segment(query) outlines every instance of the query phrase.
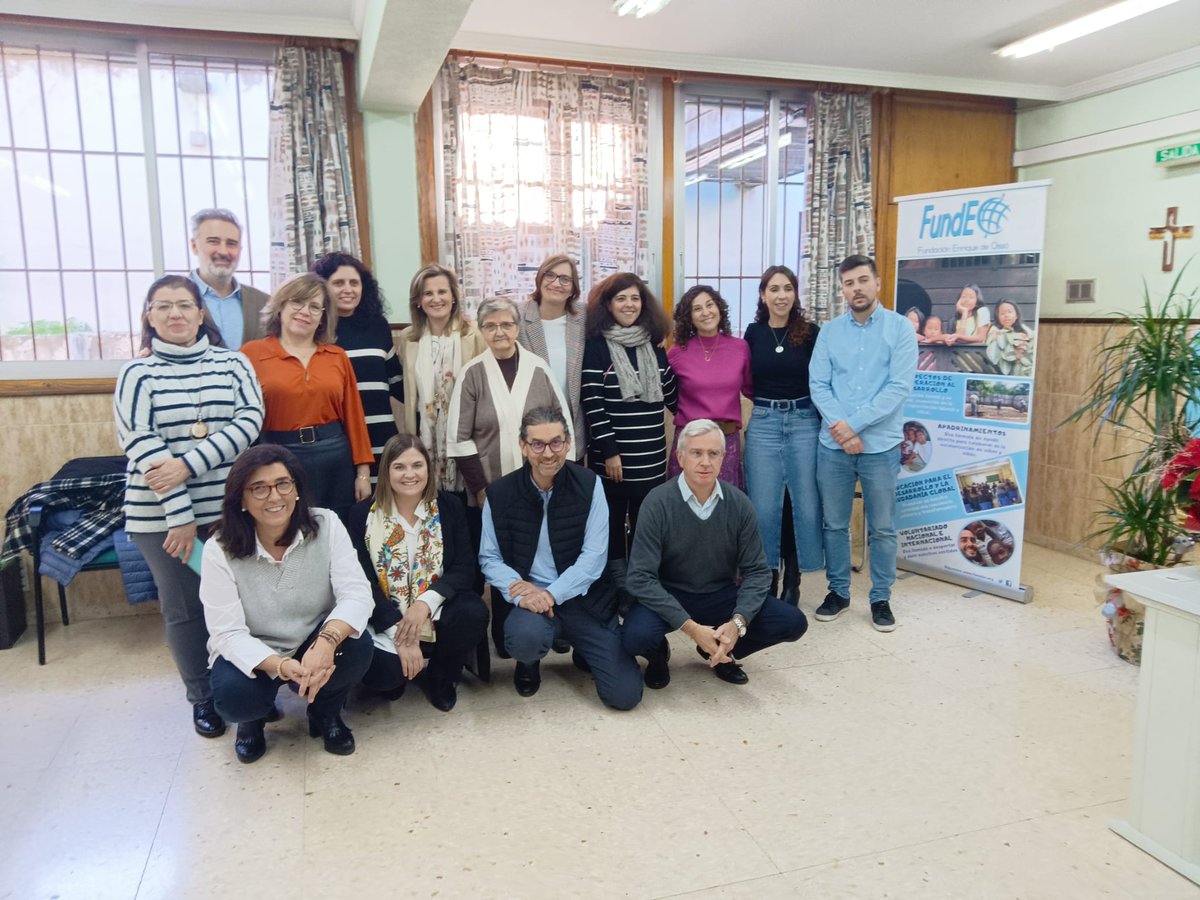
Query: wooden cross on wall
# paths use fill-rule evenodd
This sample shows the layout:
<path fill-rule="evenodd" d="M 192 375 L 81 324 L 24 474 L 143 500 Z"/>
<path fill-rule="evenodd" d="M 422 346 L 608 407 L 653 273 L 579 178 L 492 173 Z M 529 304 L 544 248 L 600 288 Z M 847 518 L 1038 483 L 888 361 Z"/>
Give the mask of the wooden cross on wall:
<path fill-rule="evenodd" d="M 1177 224 L 1178 212 L 1178 207 L 1168 207 L 1167 212 L 1165 226 L 1150 227 L 1148 236 L 1150 240 L 1159 240 L 1164 241 L 1162 266 L 1162 272 L 1173 272 L 1175 247 L 1175 242 L 1180 239 L 1189 239 L 1193 237 L 1193 226 L 1189 225 L 1185 226 Z"/>

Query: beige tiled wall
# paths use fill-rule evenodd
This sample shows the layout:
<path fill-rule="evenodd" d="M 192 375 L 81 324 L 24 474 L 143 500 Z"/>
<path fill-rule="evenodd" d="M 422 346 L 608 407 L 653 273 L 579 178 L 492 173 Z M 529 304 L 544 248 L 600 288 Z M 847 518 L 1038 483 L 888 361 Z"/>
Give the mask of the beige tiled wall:
<path fill-rule="evenodd" d="M 116 455 L 122 452 L 116 441 L 112 409 L 112 397 L 108 394 L 35 397 L 0 397 L 0 504 L 5 511 L 29 487 L 52 476 L 64 463 L 75 457 Z M 67 593 L 72 620 L 157 612 L 157 603 L 145 603 L 134 606 L 128 604 L 118 572 L 89 573 L 78 578 Z M 57 590 L 53 580 L 42 579 L 48 621 L 60 621 Z M 21 640 L 31 639 L 33 630 L 32 594 L 29 590 L 27 598 L 29 636 Z M 27 585 L 31 572 L 31 566 L 27 557 L 23 561 Z"/>
<path fill-rule="evenodd" d="M 1117 484 L 1126 473 L 1130 462 L 1117 457 L 1132 446 L 1107 432 L 1101 433 L 1081 422 L 1061 427 L 1061 423 L 1083 403 L 1083 396 L 1096 374 L 1099 348 L 1113 337 L 1106 323 L 1089 324 L 1043 320 L 1038 327 L 1038 344 L 1026 513 L 1026 540 L 1048 547 L 1092 558 L 1097 541 L 1086 541 L 1086 536 L 1096 529 L 1095 511 L 1105 496 L 1104 483 Z"/>

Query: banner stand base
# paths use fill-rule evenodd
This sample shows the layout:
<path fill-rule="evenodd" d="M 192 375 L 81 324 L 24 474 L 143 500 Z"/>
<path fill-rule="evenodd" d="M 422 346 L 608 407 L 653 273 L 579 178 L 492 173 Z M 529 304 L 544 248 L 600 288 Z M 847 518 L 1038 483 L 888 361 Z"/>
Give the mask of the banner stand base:
<path fill-rule="evenodd" d="M 941 581 L 962 586 L 977 591 L 1025 604 L 1033 602 L 1033 586 L 1024 584 L 1010 588 L 990 582 L 974 579 L 935 567 L 922 565 L 921 563 L 899 558 L 897 562 L 897 569 L 921 575 Z"/>

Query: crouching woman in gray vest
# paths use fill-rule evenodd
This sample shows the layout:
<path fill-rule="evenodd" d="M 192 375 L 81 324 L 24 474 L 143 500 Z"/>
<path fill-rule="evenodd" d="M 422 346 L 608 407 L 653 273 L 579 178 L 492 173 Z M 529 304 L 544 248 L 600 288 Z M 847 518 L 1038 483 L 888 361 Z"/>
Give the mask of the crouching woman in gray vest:
<path fill-rule="evenodd" d="M 372 593 L 343 524 L 330 510 L 308 507 L 303 470 L 295 456 L 283 446 L 268 444 L 251 448 L 239 457 L 228 473 L 220 523 L 203 553 L 200 593 L 210 638 L 208 642 L 214 702 L 223 719 L 238 723 L 235 751 L 240 762 L 253 763 L 265 753 L 264 723 L 276 714 L 274 703 L 279 686 L 290 682 L 308 702 L 309 735 L 323 737 L 326 751 L 343 756 L 354 752 L 354 737 L 340 717 L 348 692 L 360 682 L 372 659 L 372 642 L 364 630 L 373 608 Z"/>

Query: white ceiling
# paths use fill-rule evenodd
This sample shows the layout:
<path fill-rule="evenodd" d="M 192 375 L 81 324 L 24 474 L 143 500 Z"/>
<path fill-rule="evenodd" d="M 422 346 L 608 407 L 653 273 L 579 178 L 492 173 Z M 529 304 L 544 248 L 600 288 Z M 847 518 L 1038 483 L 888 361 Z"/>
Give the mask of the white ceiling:
<path fill-rule="evenodd" d="M 404 98 L 389 102 L 380 84 L 399 78 L 407 57 L 421 59 L 419 81 L 433 78 L 427 60 L 450 48 L 710 72 L 989 94 L 1039 100 L 1070 99 L 1200 64 L 1200 0 L 1184 0 L 1107 31 L 1023 60 L 1002 60 L 992 52 L 1007 42 L 1109 4 L 1112 0 L 795 0 L 674 0 L 660 13 L 645 19 L 619 18 L 610 12 L 611 0 L 327 0 L 5 0 L 2 10 L 18 14 L 219 30 L 357 38 L 364 27 L 378 29 L 380 64 L 370 72 L 377 103 L 386 108 L 408 108 L 415 89 L 410 72 Z"/>

